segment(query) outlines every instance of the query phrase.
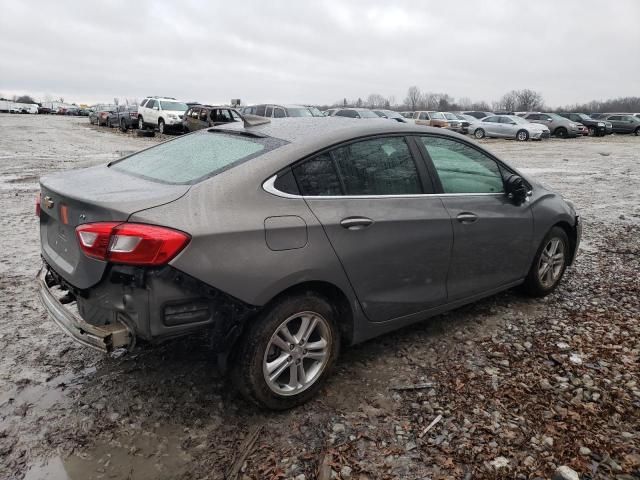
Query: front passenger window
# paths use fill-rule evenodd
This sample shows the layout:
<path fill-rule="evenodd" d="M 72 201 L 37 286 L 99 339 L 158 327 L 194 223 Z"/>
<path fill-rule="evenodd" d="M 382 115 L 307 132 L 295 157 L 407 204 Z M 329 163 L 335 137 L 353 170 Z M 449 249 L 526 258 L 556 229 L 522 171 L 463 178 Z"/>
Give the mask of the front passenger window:
<path fill-rule="evenodd" d="M 458 141 L 444 138 L 423 136 L 421 139 L 432 161 L 440 179 L 444 193 L 454 194 L 463 193 L 504 193 L 503 180 L 498 163 L 479 151 Z"/>

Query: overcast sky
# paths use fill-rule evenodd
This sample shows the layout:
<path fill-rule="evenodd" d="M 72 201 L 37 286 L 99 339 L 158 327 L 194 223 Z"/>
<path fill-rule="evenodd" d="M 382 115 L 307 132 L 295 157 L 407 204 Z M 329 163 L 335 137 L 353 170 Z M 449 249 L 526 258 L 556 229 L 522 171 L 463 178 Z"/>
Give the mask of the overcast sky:
<path fill-rule="evenodd" d="M 549 106 L 622 96 L 640 96 L 640 0 L 595 0 L 371 1 L 367 0 L 281 1 L 72 1 L 34 1 L 0 0 L 0 95 L 34 94 L 39 100 L 48 95 L 79 103 L 107 102 L 115 97 L 142 98 L 147 95 L 168 95 L 187 101 L 226 102 L 239 97 L 245 103 L 268 102 L 329 104 L 346 97 L 350 99 L 378 93 L 402 102 L 410 85 L 418 85 L 422 90 L 492 102 L 510 89 L 532 88 L 541 92 Z"/>

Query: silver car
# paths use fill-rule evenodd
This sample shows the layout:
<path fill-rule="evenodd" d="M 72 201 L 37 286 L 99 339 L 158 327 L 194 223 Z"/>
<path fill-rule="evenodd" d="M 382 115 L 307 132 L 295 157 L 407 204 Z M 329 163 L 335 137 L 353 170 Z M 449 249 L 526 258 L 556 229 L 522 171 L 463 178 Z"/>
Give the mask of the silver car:
<path fill-rule="evenodd" d="M 579 128 L 579 124 L 554 113 L 534 113 L 525 113 L 522 118 L 526 119 L 527 121 L 537 123 L 546 126 L 553 135 L 560 138 L 574 138 L 582 135 L 582 134 Z"/>
<path fill-rule="evenodd" d="M 222 366 L 228 369 L 240 392 L 259 405 L 273 409 L 291 408 L 315 395 L 333 367 L 341 346 L 360 342 L 519 285 L 533 297 L 551 294 L 576 255 L 581 235 L 581 223 L 571 203 L 461 135 L 442 129 L 388 121 L 358 122 L 349 119 L 308 117 L 238 122 L 200 130 L 104 165 L 42 177 L 38 205 L 43 266 L 38 278 L 40 297 L 53 320 L 79 343 L 107 352 L 117 348 L 133 349 L 138 339 L 153 343 L 190 333 L 208 331 Z"/>
<path fill-rule="evenodd" d="M 522 141 L 526 141 L 530 139 L 539 140 L 550 137 L 550 132 L 548 128 L 539 124 L 530 122 L 518 116 L 512 115 L 494 115 L 482 119 L 472 124 L 468 127 L 468 132 L 480 140 L 485 137 L 502 138 L 510 138 Z"/>

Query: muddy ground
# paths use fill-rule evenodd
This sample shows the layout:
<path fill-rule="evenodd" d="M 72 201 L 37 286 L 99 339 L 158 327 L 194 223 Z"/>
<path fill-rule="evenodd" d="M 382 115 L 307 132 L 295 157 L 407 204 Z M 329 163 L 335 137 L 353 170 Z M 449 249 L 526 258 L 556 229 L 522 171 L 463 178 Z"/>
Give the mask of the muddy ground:
<path fill-rule="evenodd" d="M 205 338 L 190 338 L 112 358 L 73 344 L 46 316 L 35 293 L 34 277 L 39 267 L 38 224 L 33 210 L 38 178 L 50 172 L 106 162 L 160 141 L 90 126 L 86 118 L 0 115 L 0 223 L 2 236 L 0 270 L 0 478 L 53 479 L 128 478 L 132 479 L 223 478 L 242 449 L 242 441 L 257 430 L 258 437 L 242 468 L 241 478 L 389 478 L 550 478 L 557 466 L 568 465 L 584 478 L 640 478 L 640 301 L 639 297 L 640 199 L 640 137 L 626 136 L 521 143 L 489 139 L 482 143 L 517 167 L 532 174 L 573 200 L 585 221 L 584 239 L 577 262 L 554 295 L 532 301 L 517 292 L 508 292 L 355 347 L 344 350 L 334 375 L 316 400 L 287 413 L 262 412 L 235 395 L 228 380 L 218 373 Z M 413 385 L 419 387 L 400 391 L 392 388 Z"/>

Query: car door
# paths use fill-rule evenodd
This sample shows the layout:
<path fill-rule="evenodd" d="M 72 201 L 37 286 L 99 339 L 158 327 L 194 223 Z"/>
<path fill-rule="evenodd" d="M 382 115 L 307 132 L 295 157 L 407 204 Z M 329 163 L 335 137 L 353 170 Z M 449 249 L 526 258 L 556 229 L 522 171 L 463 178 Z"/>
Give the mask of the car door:
<path fill-rule="evenodd" d="M 154 99 L 150 99 L 146 106 L 146 114 L 144 118 L 145 123 L 150 124 L 157 124 L 158 118 L 158 101 Z"/>
<path fill-rule="evenodd" d="M 621 131 L 623 131 L 626 133 L 630 133 L 634 131 L 636 127 L 636 124 L 632 116 L 628 115 L 625 115 L 621 117 L 620 126 L 621 124 Z"/>
<path fill-rule="evenodd" d="M 499 117 L 495 116 L 491 116 L 484 119 L 480 122 L 481 128 L 485 130 L 485 135 L 493 137 L 500 137 L 499 122 Z"/>
<path fill-rule="evenodd" d="M 606 118 L 607 121 L 611 122 L 612 126 L 613 132 L 620 133 L 624 131 L 621 127 L 621 120 L 622 116 L 618 115 L 613 115 Z"/>
<path fill-rule="evenodd" d="M 449 300 L 453 301 L 494 290 L 518 281 L 525 277 L 530 265 L 533 230 L 533 218 L 529 201 L 517 205 L 504 194 L 503 177 L 512 173 L 504 166 L 476 147 L 461 140 L 434 136 L 421 136 L 420 139 L 434 176 L 438 182 L 442 200 L 452 220 L 453 232 L 453 246 L 447 284 Z"/>
<path fill-rule="evenodd" d="M 398 135 L 375 137 L 346 144 L 320 154 L 294 167 L 293 171 L 300 189 L 310 208 L 322 225 L 353 286 L 364 312 L 371 322 L 382 322 L 420 312 L 447 301 L 446 280 L 452 243 L 451 221 L 440 197 L 428 193 L 434 192 L 424 162 L 420 161 L 418 149 L 410 138 Z"/>
<path fill-rule="evenodd" d="M 510 118 L 506 116 L 499 116 L 499 124 L 501 136 L 505 138 L 515 138 L 517 132 L 520 127 Z"/>

